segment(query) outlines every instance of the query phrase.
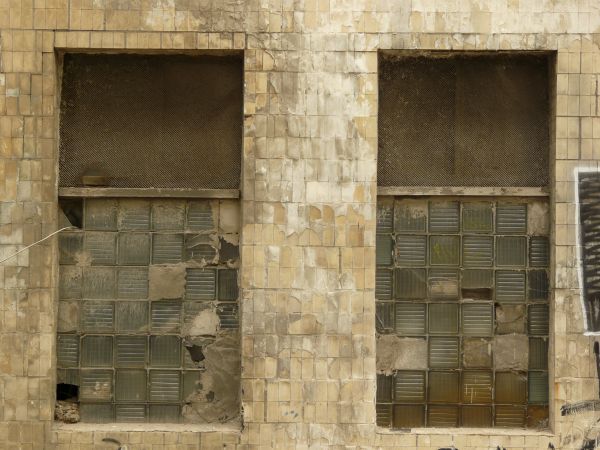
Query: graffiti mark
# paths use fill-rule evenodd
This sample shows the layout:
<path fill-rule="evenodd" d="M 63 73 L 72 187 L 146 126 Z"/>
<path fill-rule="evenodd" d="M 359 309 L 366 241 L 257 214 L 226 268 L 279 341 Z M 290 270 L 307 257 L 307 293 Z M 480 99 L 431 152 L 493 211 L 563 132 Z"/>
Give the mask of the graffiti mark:
<path fill-rule="evenodd" d="M 599 439 L 590 440 L 592 439 L 585 439 L 580 450 L 593 450 L 597 448 L 598 440 Z"/>

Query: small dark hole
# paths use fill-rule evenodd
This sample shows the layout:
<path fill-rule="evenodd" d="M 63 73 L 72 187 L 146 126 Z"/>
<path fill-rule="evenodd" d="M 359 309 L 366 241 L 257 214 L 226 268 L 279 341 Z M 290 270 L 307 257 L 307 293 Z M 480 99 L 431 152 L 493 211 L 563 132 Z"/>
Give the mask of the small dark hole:
<path fill-rule="evenodd" d="M 59 205 L 64 215 L 72 226 L 79 228 L 83 228 L 83 203 L 82 199 L 67 199 L 63 198 L 59 200 Z"/>
<path fill-rule="evenodd" d="M 471 289 L 462 289 L 462 298 L 477 300 L 490 300 L 492 297 L 492 289 L 486 288 L 475 288 Z"/>
<path fill-rule="evenodd" d="M 203 355 L 202 347 L 197 345 L 186 345 L 186 349 L 188 350 L 191 360 L 197 363 L 203 361 L 205 358 L 204 353 Z"/>
<path fill-rule="evenodd" d="M 59 383 L 57 386 L 57 400 L 62 401 L 68 401 L 66 400 L 74 401 L 78 401 L 78 397 L 79 387 L 76 385 L 63 383 Z"/>

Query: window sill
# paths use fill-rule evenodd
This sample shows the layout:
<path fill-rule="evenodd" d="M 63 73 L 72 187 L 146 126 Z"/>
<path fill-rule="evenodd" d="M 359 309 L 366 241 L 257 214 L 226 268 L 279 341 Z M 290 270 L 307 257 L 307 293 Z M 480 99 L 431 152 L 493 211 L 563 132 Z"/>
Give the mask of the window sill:
<path fill-rule="evenodd" d="M 513 428 L 422 428 L 400 429 L 392 429 L 381 427 L 376 427 L 376 434 L 389 434 L 402 435 L 406 434 L 425 435 L 493 435 L 500 436 L 505 435 L 514 436 L 518 435 L 523 436 L 546 436 L 551 437 L 555 435 L 549 430 L 536 430 Z"/>
<path fill-rule="evenodd" d="M 445 195 L 476 196 L 520 196 L 547 197 L 550 191 L 546 188 L 536 187 L 483 187 L 461 186 L 450 187 L 412 186 L 379 186 L 376 193 L 380 196 L 403 196 L 401 195 L 416 196 Z"/>
<path fill-rule="evenodd" d="M 104 424 L 86 423 L 78 423 L 70 424 L 54 422 L 52 430 L 56 432 L 195 432 L 199 433 L 208 432 L 220 432 L 241 433 L 242 428 L 240 420 L 227 423 L 209 424 L 173 423 L 108 423 Z"/>

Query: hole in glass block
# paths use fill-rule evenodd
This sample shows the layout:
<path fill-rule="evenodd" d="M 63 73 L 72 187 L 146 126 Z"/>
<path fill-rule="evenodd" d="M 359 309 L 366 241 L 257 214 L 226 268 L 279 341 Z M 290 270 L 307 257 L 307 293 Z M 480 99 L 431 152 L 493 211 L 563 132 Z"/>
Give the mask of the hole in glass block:
<path fill-rule="evenodd" d="M 177 336 L 150 336 L 150 351 L 151 365 L 154 367 L 181 367 L 181 339 Z"/>
<path fill-rule="evenodd" d="M 73 401 L 77 402 L 79 395 L 79 386 L 74 384 L 58 383 L 56 386 L 56 401 Z"/>
<path fill-rule="evenodd" d="M 430 236 L 430 263 L 433 265 L 449 265 L 454 266 L 459 264 L 460 252 L 460 236 Z"/>
<path fill-rule="evenodd" d="M 200 234 L 202 235 L 185 235 L 185 260 L 192 260 L 209 264 L 214 264 L 217 251 L 209 236 Z"/>
<path fill-rule="evenodd" d="M 459 400 L 459 372 L 439 372 L 433 371 L 429 373 L 428 386 L 428 401 L 438 403 L 457 403 Z"/>
<path fill-rule="evenodd" d="M 400 235 L 396 235 L 395 260 L 396 264 L 403 266 L 423 266 L 426 264 L 427 248 L 427 236 Z M 389 265 L 389 263 L 377 261 L 377 264 L 385 265 Z"/>
<path fill-rule="evenodd" d="M 84 225 L 87 230 L 116 230 L 117 226 L 117 202 L 113 199 L 85 199 L 85 210 Z"/>
<path fill-rule="evenodd" d="M 118 260 L 120 265 L 148 265 L 150 258 L 150 235 L 146 233 L 119 233 L 119 256 Z"/>
<path fill-rule="evenodd" d="M 230 242 L 222 237 L 219 237 L 219 262 L 222 264 L 231 263 L 239 258 L 239 245 Z"/>
<path fill-rule="evenodd" d="M 59 198 L 59 227 L 62 228 L 71 226 L 82 229 L 83 225 L 83 203 L 82 199 Z"/>

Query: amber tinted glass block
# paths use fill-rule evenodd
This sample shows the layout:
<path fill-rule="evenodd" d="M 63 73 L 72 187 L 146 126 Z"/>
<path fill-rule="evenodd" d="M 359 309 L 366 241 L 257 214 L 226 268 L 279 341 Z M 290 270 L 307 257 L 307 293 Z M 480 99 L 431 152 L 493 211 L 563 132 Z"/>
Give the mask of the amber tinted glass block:
<path fill-rule="evenodd" d="M 534 428 L 542 430 L 549 428 L 549 410 L 548 406 L 537 405 L 533 405 L 527 407 L 527 428 Z"/>
<path fill-rule="evenodd" d="M 376 266 L 390 266 L 392 263 L 392 253 L 393 248 L 392 237 L 389 235 L 376 235 Z"/>
<path fill-rule="evenodd" d="M 459 202 L 430 202 L 429 209 L 429 231 L 434 232 L 453 233 L 459 231 L 460 223 L 460 217 Z"/>
<path fill-rule="evenodd" d="M 495 380 L 495 401 L 498 403 L 505 403 L 522 404 L 526 403 L 527 378 L 526 375 L 520 373 L 504 372 L 497 372 Z"/>
<path fill-rule="evenodd" d="M 121 265 L 148 265 L 150 260 L 150 235 L 146 233 L 120 233 L 118 240 L 119 253 L 118 262 Z"/>
<path fill-rule="evenodd" d="M 458 338 L 444 337 L 429 337 L 429 366 L 433 368 L 457 368 L 459 363 L 459 342 Z"/>
<path fill-rule="evenodd" d="M 499 203 L 496 208 L 496 233 L 501 234 L 526 234 L 527 230 L 527 205 L 523 204 L 505 204 Z"/>
<path fill-rule="evenodd" d="M 549 395 L 548 376 L 547 372 L 528 372 L 528 403 L 533 404 L 547 404 Z"/>
<path fill-rule="evenodd" d="M 429 373 L 428 386 L 428 402 L 435 403 L 458 403 L 459 399 L 459 382 L 460 376 L 458 372 L 442 372 L 432 371 Z"/>
<path fill-rule="evenodd" d="M 167 335 L 168 336 L 151 336 L 150 341 L 150 364 L 154 367 L 181 367 L 181 342 L 179 337 Z"/>
<path fill-rule="evenodd" d="M 392 394 L 393 378 L 394 377 L 382 374 L 377 374 L 377 382 L 376 401 L 379 403 L 391 403 L 392 399 Z"/>
<path fill-rule="evenodd" d="M 394 219 L 395 227 L 395 231 L 401 233 L 422 232 L 426 232 L 428 207 L 426 201 L 418 200 L 401 200 L 395 202 L 395 215 Z"/>
<path fill-rule="evenodd" d="M 454 300 L 458 298 L 458 271 L 451 269 L 434 268 L 429 270 L 428 284 L 429 294 L 430 298 L 434 300 Z"/>
<path fill-rule="evenodd" d="M 87 230 L 116 230 L 117 226 L 117 201 L 113 199 L 85 199 L 84 224 L 84 228 Z"/>
<path fill-rule="evenodd" d="M 495 420 L 494 422 L 496 427 L 511 428 L 517 428 L 524 427 L 525 421 L 526 411 L 524 407 L 514 406 L 495 406 Z"/>
<path fill-rule="evenodd" d="M 426 264 L 427 250 L 427 236 L 411 235 L 396 235 L 395 260 L 395 264 L 402 266 L 423 266 Z"/>
<path fill-rule="evenodd" d="M 463 403 L 476 404 L 488 404 L 492 402 L 493 379 L 492 372 L 484 371 L 464 371 L 462 375 L 461 394 Z"/>
<path fill-rule="evenodd" d="M 491 304 L 483 303 L 477 303 L 475 304 L 463 304 L 462 307 L 462 322 L 461 320 L 463 334 L 474 336 L 488 336 L 492 334 L 493 330 L 493 307 Z"/>
<path fill-rule="evenodd" d="M 145 370 L 117 370 L 115 377 L 115 400 L 118 402 L 141 402 L 146 400 L 146 390 L 147 386 Z"/>
<path fill-rule="evenodd" d="M 425 372 L 417 371 L 397 371 L 393 378 L 393 393 L 395 402 L 408 403 L 419 403 L 425 401 Z"/>
<path fill-rule="evenodd" d="M 462 229 L 465 232 L 483 232 L 488 233 L 493 231 L 493 222 L 492 203 L 463 203 L 462 220 L 463 218 Z"/>
<path fill-rule="evenodd" d="M 529 369 L 547 370 L 548 366 L 548 343 L 547 339 L 541 338 L 529 338 Z"/>
<path fill-rule="evenodd" d="M 464 427 L 492 427 L 492 414 L 491 407 L 479 406 L 463 406 L 461 409 L 461 425 Z"/>
<path fill-rule="evenodd" d="M 385 427 L 390 427 L 392 424 L 392 404 L 384 404 L 376 403 L 376 421 L 378 426 Z"/>
<path fill-rule="evenodd" d="M 424 419 L 425 407 L 422 405 L 393 405 L 393 428 L 406 428 L 421 427 L 425 425 Z"/>
<path fill-rule="evenodd" d="M 147 330 L 148 326 L 148 310 L 149 304 L 146 302 L 135 302 L 130 301 L 126 302 L 116 302 L 116 329 L 120 332 L 143 332 Z"/>
<path fill-rule="evenodd" d="M 496 241 L 496 265 L 501 266 L 513 266 L 524 267 L 526 263 L 527 241 L 526 237 L 499 236 Z"/>
<path fill-rule="evenodd" d="M 426 333 L 426 305 L 421 303 L 414 303 L 398 302 L 396 305 L 395 330 L 397 334 L 406 335 L 421 335 Z"/>
<path fill-rule="evenodd" d="M 395 292 L 395 297 L 401 299 L 422 299 L 426 297 L 427 291 L 427 286 L 426 269 L 396 269 L 394 274 Z"/>
<path fill-rule="evenodd" d="M 494 242 L 493 237 L 489 236 L 464 236 L 463 239 L 462 247 L 463 267 L 491 267 L 493 264 Z"/>
<path fill-rule="evenodd" d="M 459 410 L 458 406 L 449 406 L 433 405 L 429 405 L 427 415 L 427 425 L 431 427 L 457 427 L 458 423 L 459 415 L 458 417 Z"/>
<path fill-rule="evenodd" d="M 430 255 L 430 265 L 438 265 L 455 266 L 459 264 L 460 256 L 460 236 L 430 236 L 430 247 L 429 251 Z"/>
<path fill-rule="evenodd" d="M 81 349 L 81 365 L 84 367 L 110 367 L 113 363 L 113 336 L 85 336 L 82 338 Z"/>
<path fill-rule="evenodd" d="M 429 333 L 434 334 L 456 334 L 458 331 L 458 304 L 440 303 L 442 304 L 429 304 Z"/>

